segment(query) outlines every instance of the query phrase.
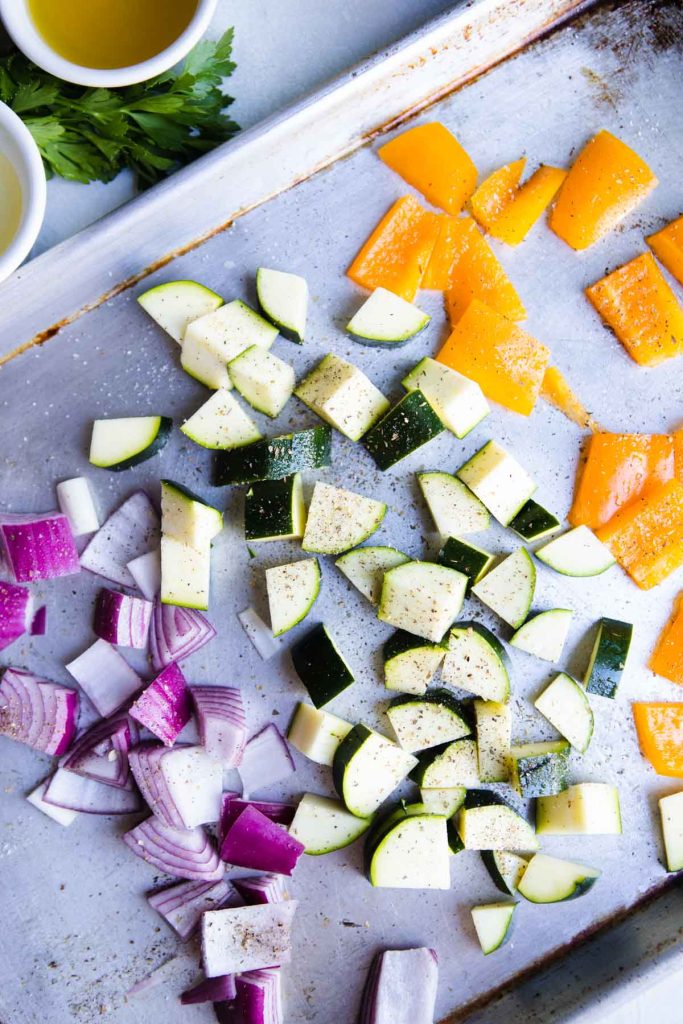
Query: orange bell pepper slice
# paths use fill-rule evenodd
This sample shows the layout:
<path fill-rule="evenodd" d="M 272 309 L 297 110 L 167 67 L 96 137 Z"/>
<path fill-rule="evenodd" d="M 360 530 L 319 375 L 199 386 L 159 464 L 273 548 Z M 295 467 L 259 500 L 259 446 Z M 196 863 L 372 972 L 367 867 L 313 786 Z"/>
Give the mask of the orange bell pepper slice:
<path fill-rule="evenodd" d="M 410 302 L 414 299 L 428 264 L 439 233 L 439 216 L 425 210 L 413 196 L 407 196 L 398 200 L 382 219 L 359 251 L 346 274 L 356 283 L 370 289 L 384 287 Z"/>
<path fill-rule="evenodd" d="M 429 290 L 438 290 L 445 291 L 449 285 L 453 265 L 459 244 L 460 234 L 457 218 L 444 214 L 439 216 L 439 234 L 421 284 L 421 288 Z"/>
<path fill-rule="evenodd" d="M 549 349 L 508 319 L 475 298 L 456 325 L 453 331 L 436 357 L 439 361 L 480 384 L 485 395 L 511 410 L 527 415 L 532 412 L 538 397 L 550 355 Z"/>
<path fill-rule="evenodd" d="M 586 295 L 597 311 L 614 332 L 631 357 L 640 365 L 655 366 L 666 360 L 683 354 L 683 310 L 650 253 L 643 253 L 586 289 Z"/>
<path fill-rule="evenodd" d="M 683 428 L 674 432 L 672 436 L 674 452 L 674 476 L 683 484 Z"/>
<path fill-rule="evenodd" d="M 642 589 L 651 589 L 683 564 L 683 484 L 674 479 L 658 486 L 617 513 L 607 524 L 596 531 L 598 538 L 605 543 L 619 563 Z"/>
<path fill-rule="evenodd" d="M 653 702 L 637 702 L 632 705 L 633 714 L 641 752 L 659 775 L 679 778 L 683 778 L 683 703 Z"/>
<path fill-rule="evenodd" d="M 610 231 L 647 196 L 659 182 L 646 163 L 627 145 L 609 132 L 603 130 L 591 139 L 580 152 L 564 181 L 550 219 L 550 228 L 576 251 L 586 249 Z"/>
<path fill-rule="evenodd" d="M 446 297 L 446 305 L 451 325 L 455 325 L 475 297 L 497 312 L 513 321 L 526 319 L 526 311 L 516 290 L 496 256 L 472 218 L 464 217 L 456 220 L 452 228 L 456 246 L 455 257 L 451 269 L 451 277 Z"/>
<path fill-rule="evenodd" d="M 674 448 L 672 439 L 669 435 L 621 434 L 602 432 L 593 435 L 588 442 L 586 460 L 580 473 L 572 507 L 568 517 L 572 526 L 585 525 L 595 530 L 609 522 L 615 514 L 638 498 L 674 477 Z"/>
<path fill-rule="evenodd" d="M 601 429 L 599 425 L 574 392 L 566 379 L 558 368 L 553 366 L 548 366 L 544 374 L 541 391 L 542 397 L 560 411 L 570 420 L 582 428 L 597 432 Z"/>
<path fill-rule="evenodd" d="M 470 208 L 475 219 L 485 230 L 489 230 L 491 226 L 509 203 L 514 197 L 526 163 L 526 158 L 522 158 L 503 166 L 490 174 L 479 186 L 471 197 Z"/>
<path fill-rule="evenodd" d="M 683 593 L 681 593 L 675 604 L 673 614 L 661 633 L 649 662 L 649 666 L 655 673 L 683 686 Z"/>
<path fill-rule="evenodd" d="M 520 244 L 553 200 L 567 175 L 565 169 L 542 165 L 534 173 L 517 191 L 489 227 L 489 234 L 511 246 Z"/>
<path fill-rule="evenodd" d="M 477 169 L 468 154 L 447 128 L 437 122 L 417 126 L 402 133 L 385 144 L 377 151 L 380 158 L 409 184 L 420 192 L 433 204 L 452 214 L 459 213 L 475 189 L 477 180 Z"/>
<path fill-rule="evenodd" d="M 646 241 L 660 261 L 673 276 L 677 279 L 679 283 L 683 284 L 683 215 L 656 233 L 647 237 Z"/>

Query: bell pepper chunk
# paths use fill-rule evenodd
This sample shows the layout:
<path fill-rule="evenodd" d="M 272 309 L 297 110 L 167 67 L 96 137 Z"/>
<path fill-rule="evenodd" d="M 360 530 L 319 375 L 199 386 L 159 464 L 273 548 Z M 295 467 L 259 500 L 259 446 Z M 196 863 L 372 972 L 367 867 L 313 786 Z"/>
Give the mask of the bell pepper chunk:
<path fill-rule="evenodd" d="M 649 667 L 657 674 L 673 682 L 683 685 L 683 592 L 676 601 L 672 615 L 659 637 L 649 662 Z"/>
<path fill-rule="evenodd" d="M 356 283 L 370 289 L 383 287 L 412 302 L 420 285 L 436 242 L 440 227 L 438 215 L 425 210 L 413 196 L 407 196 L 398 200 L 382 219 L 360 250 L 347 271 L 347 275 Z"/>
<path fill-rule="evenodd" d="M 439 233 L 420 287 L 429 290 L 438 290 L 445 291 L 449 285 L 452 268 L 458 248 L 460 235 L 457 218 L 444 214 L 439 216 Z"/>
<path fill-rule="evenodd" d="M 674 453 L 674 476 L 683 484 L 683 427 L 674 432 L 672 436 Z"/>
<path fill-rule="evenodd" d="M 479 186 L 474 193 L 470 201 L 470 208 L 473 216 L 484 229 L 488 230 L 515 195 L 526 163 L 526 158 L 522 158 L 503 166 L 490 174 Z"/>
<path fill-rule="evenodd" d="M 451 277 L 446 296 L 446 305 L 450 323 L 454 326 L 473 300 L 478 299 L 497 312 L 513 321 L 526 319 L 526 311 L 518 294 L 506 272 L 472 218 L 464 217 L 456 220 L 452 229 L 456 243 L 455 257 L 451 267 Z"/>
<path fill-rule="evenodd" d="M 637 702 L 632 705 L 633 714 L 641 752 L 650 763 L 657 774 L 670 777 L 683 778 L 683 703 L 665 702 Z"/>
<path fill-rule="evenodd" d="M 554 366 L 548 366 L 544 374 L 541 391 L 542 397 L 561 412 L 571 421 L 583 428 L 598 432 L 601 428 L 597 422 L 583 404 L 559 369 Z"/>
<path fill-rule="evenodd" d="M 574 162 L 562 186 L 550 219 L 550 228 L 576 251 L 586 249 L 610 231 L 646 197 L 659 182 L 646 163 L 627 145 L 609 132 L 602 130 L 586 144 Z"/>
<path fill-rule="evenodd" d="M 683 284 L 683 215 L 656 233 L 647 237 L 646 241 L 659 260 L 670 273 L 676 278 L 679 283 Z"/>
<path fill-rule="evenodd" d="M 588 442 L 585 460 L 579 476 L 572 507 L 568 517 L 572 526 L 585 525 L 595 530 L 605 525 L 621 510 L 638 498 L 673 478 L 675 469 L 673 439 L 668 435 L 634 434 L 618 434 L 602 432 L 593 435 Z"/>
<path fill-rule="evenodd" d="M 607 524 L 596 531 L 596 535 L 610 550 L 619 563 L 642 589 L 649 589 L 657 585 L 683 564 L 683 484 L 673 478 L 652 490 L 646 495 L 639 498 L 614 516 Z"/>
<path fill-rule="evenodd" d="M 379 148 L 378 154 L 383 161 L 434 205 L 452 214 L 459 213 L 475 189 L 477 180 L 477 169 L 468 154 L 448 129 L 438 122 L 419 125 L 404 132 Z"/>
<path fill-rule="evenodd" d="M 523 241 L 555 197 L 568 173 L 563 169 L 542 164 L 534 173 L 516 192 L 511 199 L 489 227 L 489 234 L 509 245 L 518 245 Z"/>
<path fill-rule="evenodd" d="M 480 385 L 485 395 L 511 410 L 528 416 L 532 411 L 539 395 L 551 350 L 506 318 L 476 299 L 470 304 L 436 357 L 437 361 L 452 368 Z"/>

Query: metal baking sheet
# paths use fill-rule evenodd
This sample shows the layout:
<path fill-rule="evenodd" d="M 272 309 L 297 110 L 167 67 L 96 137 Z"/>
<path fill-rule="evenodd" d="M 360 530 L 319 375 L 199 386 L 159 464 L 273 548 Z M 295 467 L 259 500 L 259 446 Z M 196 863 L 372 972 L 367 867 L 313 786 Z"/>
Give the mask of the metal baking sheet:
<path fill-rule="evenodd" d="M 54 507 L 54 481 L 82 473 L 90 476 L 104 514 L 140 485 L 156 496 L 159 476 L 174 476 L 225 506 L 228 526 L 215 546 L 211 616 L 220 636 L 185 664 L 191 682 L 220 681 L 243 687 L 253 729 L 274 718 L 284 727 L 302 691 L 286 654 L 264 665 L 245 639 L 234 615 L 249 603 L 264 607 L 263 569 L 297 555 L 296 544 L 267 545 L 250 558 L 241 535 L 241 493 L 208 486 L 208 455 L 176 434 L 162 456 L 122 475 L 94 471 L 87 463 L 88 426 L 94 417 L 162 411 L 182 421 L 207 395 L 178 368 L 178 347 L 144 317 L 134 298 L 144 286 L 172 278 L 195 277 L 227 296 L 253 300 L 253 275 L 260 264 L 303 273 L 311 285 L 310 339 L 301 349 L 280 339 L 274 348 L 302 374 L 330 349 L 353 360 L 394 398 L 405 369 L 437 349 L 447 333 L 439 295 L 423 293 L 419 302 L 434 316 L 428 331 L 396 354 L 360 346 L 342 328 L 361 296 L 343 273 L 362 239 L 404 187 L 367 146 L 254 209 L 130 290 L 124 290 L 6 363 L 0 372 L 0 494 L 3 507 L 16 512 Z M 586 660 L 591 624 L 604 613 L 638 623 L 629 668 L 616 702 L 595 701 L 596 733 L 590 751 L 574 763 L 575 779 L 613 781 L 620 787 L 624 837 L 547 839 L 543 849 L 601 867 L 604 874 L 589 896 L 565 906 L 519 906 L 516 934 L 494 957 L 482 958 L 472 934 L 468 907 L 498 898 L 476 854 L 454 857 L 450 892 L 373 890 L 363 878 L 360 847 L 301 862 L 290 889 L 299 900 L 292 967 L 287 970 L 287 1019 L 292 1022 L 352 1024 L 369 961 L 377 947 L 427 944 L 436 947 L 441 963 L 438 1019 L 489 1021 L 497 998 L 508 1021 L 551 1020 L 532 1009 L 517 982 L 540 964 L 551 964 L 558 1003 L 582 989 L 565 953 L 601 923 L 616 921 L 667 886 L 656 822 L 656 798 L 679 787 L 650 773 L 637 750 L 629 709 L 634 698 L 676 699 L 676 688 L 647 671 L 646 657 L 680 587 L 680 574 L 649 594 L 638 591 L 618 569 L 590 582 L 564 579 L 540 568 L 536 607 L 571 606 L 576 613 L 564 664 L 578 673 Z M 524 151 L 531 163 L 567 164 L 580 143 L 602 126 L 629 140 L 659 174 L 661 185 L 619 232 L 579 257 L 542 226 L 515 252 L 496 247 L 529 309 L 528 329 L 552 347 L 553 357 L 597 418 L 610 430 L 665 431 L 681 421 L 681 376 L 676 364 L 645 372 L 630 362 L 581 296 L 581 288 L 643 249 L 643 236 L 680 212 L 677 185 L 683 147 L 678 121 L 683 89 L 680 7 L 633 0 L 616 8 L 600 6 L 439 101 L 425 116 L 446 122 L 472 154 L 483 174 Z M 22 798 L 49 769 L 48 759 L 3 741 L 0 858 L 3 926 L 0 933 L 0 1020 L 5 1024 L 175 1021 L 211 1021 L 210 1007 L 179 1008 L 176 992 L 197 974 L 195 947 L 183 952 L 142 898 L 156 881 L 153 871 L 129 855 L 119 838 L 131 822 L 83 817 L 67 831 L 42 818 Z M 511 447 L 540 482 L 538 499 L 562 515 L 569 508 L 581 437 L 577 428 L 542 403 L 528 421 L 498 408 L 464 443 L 444 435 L 386 474 L 379 474 L 361 447 L 335 436 L 333 466 L 313 476 L 386 499 L 390 510 L 376 537 L 419 557 L 434 553 L 436 541 L 416 493 L 415 470 L 456 467 L 490 436 Z M 6 350 L 52 325 L 61 287 L 64 317 L 95 300 L 97 260 L 116 251 L 125 225 L 131 272 L 155 249 L 155 211 L 163 256 L 177 204 L 170 186 L 141 207 L 141 234 L 129 214 L 28 266 L 23 279 L 6 287 L 2 336 Z M 334 703 L 335 713 L 386 728 L 378 651 L 387 632 L 327 559 L 322 593 L 310 621 L 329 621 L 357 674 L 357 684 Z M 98 579 L 85 575 L 35 587 L 49 606 L 49 636 L 13 646 L 4 659 L 69 683 L 62 665 L 91 642 L 90 613 Z M 521 741 L 548 735 L 528 701 L 552 674 L 530 658 L 514 652 L 514 738 Z M 654 912 L 634 970 L 638 973 L 656 948 L 669 949 L 682 906 L 669 891 L 666 923 Z M 297 774 L 276 796 L 331 791 L 329 773 L 297 756 Z M 311 414 L 293 400 L 270 432 L 313 423 Z M 125 999 L 130 986 L 178 955 L 146 993 Z M 125 276 L 118 256 L 100 270 L 113 290 Z M 510 535 L 494 528 L 485 541 L 496 551 L 511 550 Z M 385 62 L 388 78 L 405 59 L 401 49 Z M 28 286 L 51 278 L 41 321 L 42 292 Z M 223 203 L 218 191 L 203 195 L 203 206 Z M 498 628 L 473 601 L 467 611 Z M 458 14 L 437 31 L 453 36 Z M 304 108 L 310 132 L 316 104 Z M 269 147 L 260 136 L 253 141 L 263 155 Z M 276 153 L 286 133 L 278 121 Z M 179 194 L 193 181 L 186 172 Z"/>

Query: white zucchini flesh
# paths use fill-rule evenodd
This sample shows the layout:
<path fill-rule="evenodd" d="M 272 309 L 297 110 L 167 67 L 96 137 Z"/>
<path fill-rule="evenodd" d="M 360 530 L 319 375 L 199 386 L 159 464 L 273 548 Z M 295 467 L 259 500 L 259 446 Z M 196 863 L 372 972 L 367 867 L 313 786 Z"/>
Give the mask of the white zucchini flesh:
<path fill-rule="evenodd" d="M 427 812 L 450 818 L 454 816 L 462 806 L 466 796 L 466 790 L 465 786 L 434 789 L 420 788 L 421 800 Z"/>
<path fill-rule="evenodd" d="M 321 576 L 319 564 L 315 558 L 310 558 L 266 569 L 266 582 L 272 630 L 275 637 L 280 636 L 302 621 L 308 615 L 320 592 Z"/>
<path fill-rule="evenodd" d="M 262 435 L 253 420 L 235 397 L 224 388 L 220 388 L 179 428 L 183 433 L 196 443 L 206 448 L 224 450 L 238 448 L 261 439 Z"/>
<path fill-rule="evenodd" d="M 449 744 L 447 748 L 436 757 L 423 774 L 421 781 L 421 786 L 426 791 L 464 787 L 465 789 L 478 787 L 481 782 L 478 765 L 478 756 L 476 740 L 462 738 Z"/>
<path fill-rule="evenodd" d="M 428 686 L 443 660 L 445 652 L 441 646 L 417 646 L 413 649 L 401 652 L 385 662 L 385 687 L 390 690 L 419 696 L 425 693 Z"/>
<path fill-rule="evenodd" d="M 299 703 L 288 731 L 287 738 L 291 745 L 310 760 L 323 765 L 332 766 L 334 755 L 340 743 L 352 728 L 350 723 L 328 712 L 305 703 Z"/>
<path fill-rule="evenodd" d="M 483 953 L 487 955 L 497 950 L 508 939 L 517 903 L 500 903 L 476 906 L 471 909 L 471 913 L 477 937 Z"/>
<path fill-rule="evenodd" d="M 531 859 L 518 885 L 518 892 L 531 902 L 543 904 L 558 902 L 579 897 L 589 890 L 600 875 L 599 871 L 589 867 L 543 854 L 537 853 Z"/>
<path fill-rule="evenodd" d="M 201 746 L 177 746 L 164 754 L 159 763 L 164 782 L 186 828 L 191 828 L 218 821 L 221 810 L 223 767 L 221 762 L 209 756 Z"/>
<path fill-rule="evenodd" d="M 542 562 L 562 575 L 577 577 L 587 577 L 601 574 L 615 564 L 615 559 L 609 550 L 586 525 L 581 525 L 554 539 L 536 550 L 535 554 Z"/>
<path fill-rule="evenodd" d="M 471 489 L 496 519 L 504 526 L 508 525 L 520 509 L 536 490 L 536 484 L 519 463 L 500 445 L 491 440 L 457 471 L 456 476 Z"/>
<path fill-rule="evenodd" d="M 347 552 L 335 561 L 335 565 L 372 605 L 379 604 L 384 575 L 390 569 L 410 561 L 410 557 L 393 547 L 368 545 Z"/>
<path fill-rule="evenodd" d="M 523 548 L 519 548 L 487 573 L 485 577 L 472 587 L 472 593 L 497 614 L 502 619 L 515 629 L 519 628 L 527 617 L 534 596 L 536 581 L 536 573 L 534 565 L 528 552 Z"/>
<path fill-rule="evenodd" d="M 667 871 L 674 872 L 683 869 L 683 790 L 661 798 L 659 803 Z"/>
<path fill-rule="evenodd" d="M 482 782 L 504 782 L 510 779 L 511 717 L 510 708 L 508 704 L 479 700 L 474 701 L 479 769 L 479 774 Z"/>
<path fill-rule="evenodd" d="M 182 488 L 176 487 L 171 481 L 161 480 L 161 491 L 162 533 L 201 551 L 205 551 L 212 541 L 223 529 L 223 515 L 218 509 L 194 498 Z"/>
<path fill-rule="evenodd" d="M 304 845 L 305 853 L 311 855 L 322 855 L 348 846 L 361 836 L 368 828 L 372 818 L 358 818 L 352 814 L 337 800 L 306 793 L 299 803 L 288 833 Z"/>
<path fill-rule="evenodd" d="M 137 300 L 141 307 L 177 342 L 181 344 L 186 329 L 189 323 L 215 310 L 224 303 L 222 298 L 211 290 L 195 281 L 182 280 L 167 282 L 148 290 L 140 295 Z"/>
<path fill-rule="evenodd" d="M 515 895 L 520 880 L 528 864 L 527 859 L 516 853 L 502 850 L 503 851 L 482 851 L 482 859 L 497 887 L 511 895 Z"/>
<path fill-rule="evenodd" d="M 417 764 L 417 759 L 386 738 L 377 733 L 372 732 L 350 758 L 343 771 L 343 798 L 348 811 L 360 817 L 368 817 L 374 813 L 384 801 Z"/>
<path fill-rule="evenodd" d="M 493 804 L 479 807 L 464 808 L 458 814 L 458 830 L 465 849 L 517 851 L 524 852 L 536 851 L 539 847 L 539 842 L 531 825 L 511 808 L 502 804 Z"/>
<path fill-rule="evenodd" d="M 277 966 L 289 962 L 291 958 L 291 929 L 298 902 L 294 899 L 276 903 L 242 907 L 231 907 L 203 913 L 201 924 L 202 965 L 207 978 Z"/>
<path fill-rule="evenodd" d="M 366 340 L 382 343 L 399 343 L 415 336 L 429 324 L 431 317 L 406 300 L 385 288 L 379 287 L 374 290 L 346 326 L 348 332 Z"/>
<path fill-rule="evenodd" d="M 447 428 L 458 438 L 463 438 L 489 414 L 490 407 L 479 385 L 451 368 L 426 356 L 402 381 L 403 387 L 408 391 L 419 389 Z"/>
<path fill-rule="evenodd" d="M 99 518 L 89 481 L 83 476 L 62 481 L 56 485 L 57 501 L 61 512 L 67 517 L 71 531 L 74 537 L 96 532 L 99 528 Z"/>
<path fill-rule="evenodd" d="M 161 557 L 161 603 L 202 610 L 208 609 L 210 582 L 210 547 L 200 550 L 173 537 L 162 536 L 160 545 Z"/>
<path fill-rule="evenodd" d="M 144 460 L 144 453 L 148 451 L 152 454 L 159 450 L 156 443 L 161 431 L 168 430 L 164 426 L 163 417 L 156 415 L 95 420 L 93 424 L 89 456 L 90 463 L 101 468 L 111 468 L 132 459 Z"/>
<path fill-rule="evenodd" d="M 376 847 L 371 858 L 369 872 L 371 884 L 376 887 L 422 889 L 450 889 L 450 858 L 446 818 L 438 815 L 418 814 L 402 819 L 393 826 Z"/>
<path fill-rule="evenodd" d="M 442 670 L 442 679 L 445 683 L 465 690 L 487 701 L 504 703 L 509 699 L 510 689 L 510 678 L 505 664 L 499 653 L 485 637 L 472 627 L 460 627 L 456 626 L 450 631 L 448 647 Z"/>
<path fill-rule="evenodd" d="M 391 404 L 359 368 L 334 354 L 328 354 L 296 387 L 294 394 L 317 415 L 351 440 L 358 441 L 389 409 Z"/>
<path fill-rule="evenodd" d="M 467 577 L 462 573 L 428 562 L 412 561 L 392 569 L 385 574 L 378 613 L 379 620 L 436 643 L 440 642 L 446 631 L 457 617 L 462 607 L 467 586 Z"/>
<path fill-rule="evenodd" d="M 571 624 L 573 612 L 567 609 L 551 609 L 533 616 L 518 629 L 509 641 L 511 645 L 543 660 L 555 663 L 560 660 L 566 641 Z"/>
<path fill-rule="evenodd" d="M 241 395 L 254 409 L 272 418 L 278 416 L 293 393 L 295 384 L 295 375 L 293 367 L 266 349 L 256 345 L 247 349 L 228 364 L 228 371 L 233 385 Z"/>
<path fill-rule="evenodd" d="M 594 722 L 593 712 L 586 693 L 579 683 L 565 673 L 559 673 L 534 702 L 537 709 L 576 749 L 583 753 L 588 748 L 593 734 Z"/>
<path fill-rule="evenodd" d="M 418 483 L 435 524 L 437 532 L 443 537 L 457 537 L 486 530 L 490 525 L 490 514 L 480 500 L 457 478 L 445 472 L 427 472 L 418 474 Z"/>
<path fill-rule="evenodd" d="M 360 544 L 378 529 L 387 511 L 386 504 L 353 492 L 318 481 L 315 485 L 309 509 L 302 545 L 303 551 L 325 554 L 340 554 Z"/>
<path fill-rule="evenodd" d="M 304 341 L 306 327 L 309 292 L 306 280 L 299 275 L 268 268 L 258 268 L 256 276 L 256 284 L 259 303 L 266 317 L 286 334 L 293 335 L 293 339 L 300 343 Z"/>
<path fill-rule="evenodd" d="M 564 791 L 552 796 L 538 797 L 536 803 L 536 829 L 538 834 L 559 835 L 618 835 L 622 833 L 619 793 L 614 785 L 602 783 L 579 783 L 571 786 Z"/>
<path fill-rule="evenodd" d="M 402 748 L 412 753 L 456 740 L 468 735 L 470 730 L 459 715 L 447 706 L 434 702 L 422 701 L 418 698 L 407 703 L 390 706 L 386 711 L 399 744 Z"/>
<path fill-rule="evenodd" d="M 277 336 L 278 330 L 240 300 L 235 300 L 220 307 L 213 312 L 191 322 L 185 332 L 182 345 L 181 364 L 185 371 L 212 389 L 224 388 L 229 390 L 232 386 L 227 364 L 255 344 L 268 350 Z"/>

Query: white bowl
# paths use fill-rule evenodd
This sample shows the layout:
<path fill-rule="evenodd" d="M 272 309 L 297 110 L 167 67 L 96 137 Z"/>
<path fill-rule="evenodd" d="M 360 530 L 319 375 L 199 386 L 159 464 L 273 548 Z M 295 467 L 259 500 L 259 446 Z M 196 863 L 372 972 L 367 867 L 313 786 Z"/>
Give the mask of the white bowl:
<path fill-rule="evenodd" d="M 27 256 L 37 237 L 44 217 L 46 200 L 46 181 L 42 160 L 38 149 L 30 133 L 21 120 L 6 104 L 0 102 L 0 152 L 11 162 L 16 172 L 21 186 L 22 200 L 22 210 L 18 228 L 7 249 L 0 253 L 0 281 L 9 276 Z"/>
<path fill-rule="evenodd" d="M 198 0 L 196 12 L 187 27 L 172 44 L 148 60 L 128 67 L 109 69 L 92 69 L 68 61 L 53 50 L 38 32 L 31 17 L 27 0 L 0 0 L 0 15 L 7 31 L 21 51 L 42 69 L 68 82 L 90 87 L 119 87 L 144 81 L 166 71 L 181 60 L 199 40 L 206 30 L 216 8 L 217 0 Z"/>

